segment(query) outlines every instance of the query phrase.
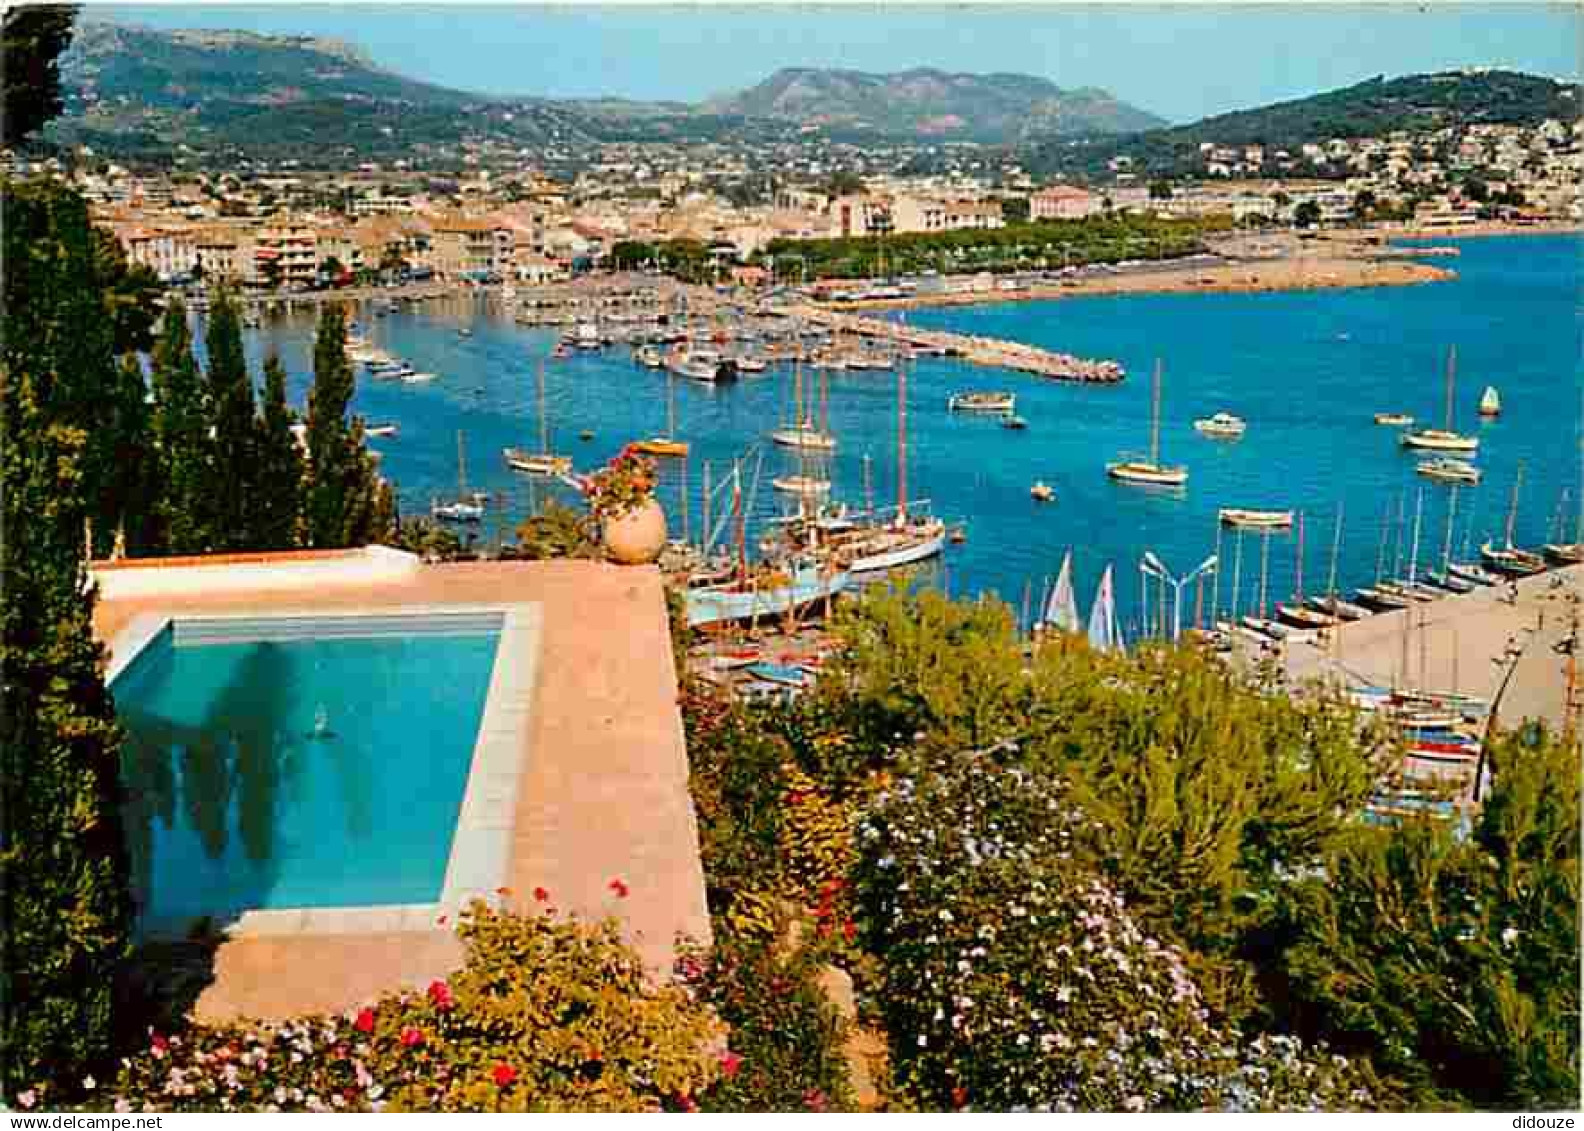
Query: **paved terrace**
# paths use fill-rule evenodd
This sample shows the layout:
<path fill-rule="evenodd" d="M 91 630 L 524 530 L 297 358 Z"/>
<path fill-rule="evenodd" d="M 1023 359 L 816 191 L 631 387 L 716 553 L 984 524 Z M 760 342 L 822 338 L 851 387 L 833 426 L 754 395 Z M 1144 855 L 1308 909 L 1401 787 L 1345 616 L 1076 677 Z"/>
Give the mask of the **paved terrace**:
<path fill-rule="evenodd" d="M 554 906 L 589 920 L 615 914 L 651 966 L 667 970 L 678 934 L 707 942 L 709 923 L 661 578 L 653 568 L 625 568 L 585 562 L 481 563 L 423 566 L 373 550 L 118 563 L 94 568 L 104 592 L 95 614 L 95 632 L 107 643 L 144 614 L 185 615 L 267 614 L 284 609 L 322 613 L 415 606 L 539 605 L 542 616 L 541 640 L 510 846 L 506 905 L 531 909 L 536 886 L 550 891 Z M 214 979 L 196 1002 L 200 1017 L 277 1017 L 300 1012 L 348 1008 L 398 984 L 421 986 L 458 966 L 462 948 L 447 925 L 402 923 L 402 929 L 351 934 L 285 934 L 228 938 L 215 955 Z M 232 562 L 232 576 L 224 586 L 213 583 L 215 566 Z M 619 877 L 631 893 L 620 899 L 610 888 Z"/>
<path fill-rule="evenodd" d="M 1568 656 L 1559 650 L 1571 634 L 1576 603 L 1584 591 L 1584 567 L 1575 566 L 1520 580 L 1516 602 L 1509 600 L 1506 585 L 1443 598 L 1409 610 L 1376 615 L 1340 628 L 1333 639 L 1315 643 L 1288 643 L 1284 648 L 1288 677 L 1297 680 L 1340 674 L 1343 680 L 1494 698 L 1506 671 L 1509 641 L 1523 648 L 1498 712 L 1504 725 L 1513 725 L 1525 718 L 1543 718 L 1559 730 L 1563 725 Z"/>

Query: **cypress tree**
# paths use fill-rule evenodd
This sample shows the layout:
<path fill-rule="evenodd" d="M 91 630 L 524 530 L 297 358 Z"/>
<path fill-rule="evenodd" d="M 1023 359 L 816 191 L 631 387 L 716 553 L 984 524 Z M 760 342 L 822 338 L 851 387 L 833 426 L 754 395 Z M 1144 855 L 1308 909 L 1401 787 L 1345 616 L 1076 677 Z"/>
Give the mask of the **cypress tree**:
<path fill-rule="evenodd" d="M 239 312 L 235 297 L 223 287 L 216 296 L 207 322 L 206 347 L 208 365 L 206 390 L 214 431 L 210 455 L 213 462 L 210 490 L 213 547 L 218 550 L 240 550 L 258 548 L 249 511 L 259 486 L 254 394 L 243 351 Z"/>
<path fill-rule="evenodd" d="M 91 631 L 95 593 L 85 571 L 84 523 L 97 501 L 94 473 L 109 462 L 99 415 L 112 405 L 116 369 L 111 325 L 95 284 L 87 206 L 76 194 L 49 183 L 6 187 L 3 195 L 5 344 L 0 356 L 0 602 L 0 666 L 5 684 L 0 699 L 0 1092 L 9 1101 L 35 1085 L 67 1092 L 108 1055 L 111 1036 L 111 985 L 115 967 L 127 953 L 133 912 L 120 814 L 119 730 L 101 672 L 102 652 Z"/>
<path fill-rule="evenodd" d="M 302 451 L 292 430 L 293 415 L 286 402 L 286 374 L 278 356 L 273 354 L 266 359 L 264 367 L 264 391 L 258 439 L 257 464 L 258 475 L 256 505 L 252 520 L 256 546 L 268 550 L 286 550 L 298 545 L 301 534 L 305 467 Z"/>
<path fill-rule="evenodd" d="M 119 474 L 111 479 L 112 494 L 110 512 L 114 528 L 124 533 L 126 553 L 131 556 L 145 556 L 163 549 L 160 508 L 163 477 L 153 431 L 153 422 L 147 382 L 137 356 L 128 353 L 121 358 L 114 395 L 115 417 L 115 464 Z"/>
<path fill-rule="evenodd" d="M 174 554 L 200 554 L 213 548 L 211 489 L 212 447 L 208 406 L 196 361 L 193 357 L 185 307 L 179 300 L 172 300 L 167 308 L 153 356 L 155 403 L 155 434 L 160 450 L 164 484 L 161 512 L 169 551 Z"/>
<path fill-rule="evenodd" d="M 378 475 L 373 460 L 365 448 L 362 420 L 347 417 L 354 386 L 352 367 L 345 351 L 345 317 L 339 307 L 327 307 L 321 315 L 315 350 L 315 375 L 308 401 L 307 436 L 309 482 L 305 507 L 308 540 L 315 548 L 336 548 L 365 545 L 388 537 L 394 513 L 393 493 Z"/>

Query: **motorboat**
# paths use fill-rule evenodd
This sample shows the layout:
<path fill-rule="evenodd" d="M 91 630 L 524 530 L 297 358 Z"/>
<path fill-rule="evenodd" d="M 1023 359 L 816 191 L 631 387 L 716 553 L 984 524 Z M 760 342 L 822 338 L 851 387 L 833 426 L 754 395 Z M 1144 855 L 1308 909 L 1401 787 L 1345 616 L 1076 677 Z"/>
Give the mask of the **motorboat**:
<path fill-rule="evenodd" d="M 634 450 L 647 455 L 670 457 L 684 457 L 689 454 L 690 448 L 689 442 L 668 437 L 652 437 L 647 439 L 636 441 L 631 445 Z"/>
<path fill-rule="evenodd" d="M 772 479 L 772 486 L 780 492 L 807 497 L 827 495 L 832 487 L 829 480 L 803 475 L 794 475 Z"/>
<path fill-rule="evenodd" d="M 1009 392 L 965 392 L 951 395 L 948 400 L 948 411 L 1012 414 L 1015 410 L 1016 394 Z"/>
<path fill-rule="evenodd" d="M 1028 423 L 1026 419 L 1020 416 L 1013 414 L 1006 417 L 1002 422 L 1002 426 L 1010 430 L 1024 430 L 1028 428 Z"/>
<path fill-rule="evenodd" d="M 433 501 L 431 507 L 431 516 L 438 520 L 452 522 L 481 522 L 483 515 L 483 507 L 475 503 L 463 501 L 444 503 Z"/>
<path fill-rule="evenodd" d="M 366 427 L 364 435 L 369 438 L 378 438 L 391 437 L 397 435 L 399 431 L 399 426 L 395 423 L 383 425 L 373 425 Z"/>
<path fill-rule="evenodd" d="M 1270 529 L 1283 529 L 1291 527 L 1293 520 L 1293 510 L 1267 510 L 1236 508 L 1221 508 L 1218 512 L 1219 521 L 1225 526 Z"/>
<path fill-rule="evenodd" d="M 1404 447 L 1425 450 L 1468 453 L 1477 452 L 1480 443 L 1479 438 L 1465 435 L 1445 429 L 1425 429 L 1415 432 L 1407 432 L 1402 435 L 1400 441 Z"/>
<path fill-rule="evenodd" d="M 1218 412 L 1211 417 L 1199 419 L 1194 422 L 1194 428 L 1203 435 L 1214 438 L 1234 439 L 1243 436 L 1247 427 L 1246 422 L 1240 418 L 1227 412 Z"/>
<path fill-rule="evenodd" d="M 1054 489 L 1042 481 L 1037 481 L 1030 487 L 1030 495 L 1037 502 L 1049 502 L 1054 500 L 1055 494 Z"/>
<path fill-rule="evenodd" d="M 835 437 L 814 427 L 812 421 L 805 421 L 802 426 L 774 431 L 770 435 L 772 442 L 781 446 L 812 450 L 833 451 L 837 445 Z"/>
<path fill-rule="evenodd" d="M 1438 481 L 1471 484 L 1477 484 L 1481 481 L 1482 473 L 1479 468 L 1465 460 L 1449 457 L 1443 457 L 1420 462 L 1416 469 L 1418 474 Z"/>
<path fill-rule="evenodd" d="M 1412 415 L 1395 412 L 1379 412 L 1374 415 L 1373 419 L 1377 425 L 1397 427 L 1411 427 L 1416 420 Z"/>
<path fill-rule="evenodd" d="M 429 372 L 410 371 L 402 374 L 400 378 L 403 383 L 412 384 L 426 383 L 437 379 L 437 373 Z"/>

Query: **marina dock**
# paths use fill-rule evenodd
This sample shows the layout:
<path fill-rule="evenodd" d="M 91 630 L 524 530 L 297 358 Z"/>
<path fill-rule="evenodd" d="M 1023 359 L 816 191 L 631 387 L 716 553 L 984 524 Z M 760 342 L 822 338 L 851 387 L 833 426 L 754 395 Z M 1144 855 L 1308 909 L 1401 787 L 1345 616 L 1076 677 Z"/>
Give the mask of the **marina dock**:
<path fill-rule="evenodd" d="M 1584 566 L 1571 566 L 1463 595 L 1453 595 L 1404 610 L 1380 614 L 1330 630 L 1310 641 L 1287 641 L 1282 647 L 1286 676 L 1295 684 L 1314 679 L 1476 696 L 1495 704 L 1503 726 L 1514 726 L 1526 718 L 1541 719 L 1561 731 L 1570 708 L 1577 723 L 1580 702 L 1579 673 L 1571 670 L 1570 659 L 1584 599 Z"/>
<path fill-rule="evenodd" d="M 1053 380 L 1101 384 L 1119 383 L 1124 377 L 1123 367 L 1117 361 L 1087 359 L 1011 341 L 937 331 L 874 318 L 835 312 L 811 305 L 802 305 L 791 311 L 798 317 L 832 330 L 887 341 L 921 351 L 940 352 L 980 365 L 1026 373 Z"/>

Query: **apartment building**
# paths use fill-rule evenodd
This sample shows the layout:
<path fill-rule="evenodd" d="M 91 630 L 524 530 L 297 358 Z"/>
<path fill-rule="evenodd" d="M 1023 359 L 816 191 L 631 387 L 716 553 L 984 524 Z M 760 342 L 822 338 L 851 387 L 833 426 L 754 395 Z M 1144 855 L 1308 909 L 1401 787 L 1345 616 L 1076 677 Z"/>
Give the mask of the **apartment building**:
<path fill-rule="evenodd" d="M 262 281 L 277 280 L 280 285 L 290 287 L 311 285 L 316 279 L 319 265 L 318 250 L 318 232 L 310 226 L 294 225 L 266 227 L 258 230 L 253 247 L 254 277 Z"/>
<path fill-rule="evenodd" d="M 1029 196 L 1029 215 L 1031 220 L 1079 219 L 1100 213 L 1103 209 L 1103 198 L 1097 194 L 1078 187 L 1058 184 L 1050 186 Z"/>
<path fill-rule="evenodd" d="M 138 226 L 119 229 L 116 234 L 126 251 L 129 262 L 148 267 L 165 283 L 190 276 L 197 259 L 196 247 L 190 233 L 185 230 Z"/>

